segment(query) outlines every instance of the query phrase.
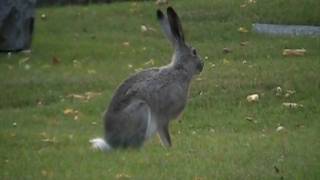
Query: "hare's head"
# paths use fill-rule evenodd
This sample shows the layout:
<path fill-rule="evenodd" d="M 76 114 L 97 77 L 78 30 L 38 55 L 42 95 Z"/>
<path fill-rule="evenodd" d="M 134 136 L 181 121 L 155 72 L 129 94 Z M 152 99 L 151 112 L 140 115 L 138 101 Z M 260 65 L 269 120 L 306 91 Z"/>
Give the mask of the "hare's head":
<path fill-rule="evenodd" d="M 172 64 L 175 68 L 182 69 L 186 70 L 191 75 L 198 74 L 202 71 L 204 64 L 197 53 L 196 49 L 187 44 L 185 41 L 184 35 L 181 23 L 179 18 L 177 14 L 172 7 L 168 7 L 167 10 L 167 16 L 164 15 L 161 10 L 157 10 L 157 17 L 166 36 L 169 40 L 173 46 L 175 50 L 172 61 Z"/>

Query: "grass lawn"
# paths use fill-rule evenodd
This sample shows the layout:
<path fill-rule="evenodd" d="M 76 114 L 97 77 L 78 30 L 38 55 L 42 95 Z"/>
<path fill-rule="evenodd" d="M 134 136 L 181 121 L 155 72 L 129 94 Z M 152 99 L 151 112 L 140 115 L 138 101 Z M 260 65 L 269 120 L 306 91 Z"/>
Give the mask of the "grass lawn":
<path fill-rule="evenodd" d="M 320 4 L 318 0 L 281 0 L 277 1 L 257 0 L 255 4 L 244 0 L 172 0 L 173 5 L 181 17 L 188 41 L 196 48 L 205 61 L 205 68 L 202 74 L 193 81 L 188 104 L 180 121 L 173 121 L 170 129 L 174 147 L 164 150 L 157 137 L 149 140 L 141 150 L 122 150 L 105 153 L 91 151 L 88 139 L 103 135 L 101 116 L 108 104 L 116 87 L 129 75 L 140 69 L 168 64 L 171 56 L 172 49 L 160 30 L 155 15 L 156 6 L 150 1 L 118 3 L 107 5 L 73 6 L 44 8 L 38 9 L 32 54 L 0 54 L 0 179 L 179 179 L 193 179 L 197 180 L 216 179 L 320 179 L 320 37 L 273 37 L 256 34 L 250 31 L 251 24 L 257 21 L 274 23 L 293 24 L 320 25 Z M 282 50 L 286 48 L 304 48 L 308 51 L 301 57 L 282 57 Z M 247 103 L 246 96 L 257 92 L 261 99 L 255 103 Z M 298 108 L 287 108 L 282 105 L 283 101 L 303 104 Z M 141 24 L 151 27 L 151 31 L 141 32 Z M 226 54 L 222 53 L 223 48 L 230 48 L 233 52 Z M 242 33 L 237 30 L 241 27 L 248 29 L 248 33 Z M 282 93 L 276 94 L 276 87 L 281 87 Z M 43 12 L 48 17 L 44 20 L 40 18 Z M 275 130 L 280 126 L 285 127 L 280 132 Z M 243 47 L 240 42 L 246 42 Z"/>

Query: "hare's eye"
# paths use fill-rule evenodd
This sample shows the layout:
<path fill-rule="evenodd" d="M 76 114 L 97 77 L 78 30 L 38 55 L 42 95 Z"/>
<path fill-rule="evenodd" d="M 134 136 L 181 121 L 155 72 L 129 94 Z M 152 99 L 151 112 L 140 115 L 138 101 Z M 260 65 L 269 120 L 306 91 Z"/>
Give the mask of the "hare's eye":
<path fill-rule="evenodd" d="M 197 55 L 197 53 L 196 49 L 192 49 L 192 51 L 193 55 Z"/>

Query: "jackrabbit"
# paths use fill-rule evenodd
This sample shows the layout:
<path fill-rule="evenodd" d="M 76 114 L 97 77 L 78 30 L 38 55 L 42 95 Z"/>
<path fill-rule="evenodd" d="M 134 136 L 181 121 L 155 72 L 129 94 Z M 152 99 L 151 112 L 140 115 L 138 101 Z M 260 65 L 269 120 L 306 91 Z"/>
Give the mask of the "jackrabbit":
<path fill-rule="evenodd" d="M 170 64 L 157 68 L 153 68 L 142 71 L 130 77 L 121 84 L 115 93 L 107 110 L 104 116 L 105 137 L 90 140 L 93 148 L 103 150 L 108 150 L 116 148 L 141 147 L 146 140 L 158 132 L 162 143 L 166 147 L 171 147 L 171 141 L 168 127 L 170 121 L 178 117 L 183 110 L 186 104 L 189 86 L 193 76 L 200 73 L 205 65 L 197 54 L 196 50 L 189 45 L 185 43 L 184 35 L 179 17 L 172 7 L 167 7 L 167 17 L 161 10 L 157 10 L 157 18 L 166 36 L 174 47 L 174 53 Z"/>

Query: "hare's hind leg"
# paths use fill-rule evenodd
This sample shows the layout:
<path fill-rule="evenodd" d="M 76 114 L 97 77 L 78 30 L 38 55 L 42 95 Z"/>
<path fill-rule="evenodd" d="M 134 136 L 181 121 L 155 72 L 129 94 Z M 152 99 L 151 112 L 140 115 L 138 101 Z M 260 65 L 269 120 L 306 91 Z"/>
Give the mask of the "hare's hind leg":
<path fill-rule="evenodd" d="M 146 139 L 146 135 L 148 127 L 149 120 L 151 116 L 150 108 L 146 102 L 142 100 L 137 99 L 131 101 L 122 111 L 116 114 L 112 115 L 112 118 L 107 120 L 108 121 L 107 126 L 110 125 L 107 128 L 107 141 L 114 147 L 119 147 L 123 148 L 132 147 L 141 147 Z"/>

